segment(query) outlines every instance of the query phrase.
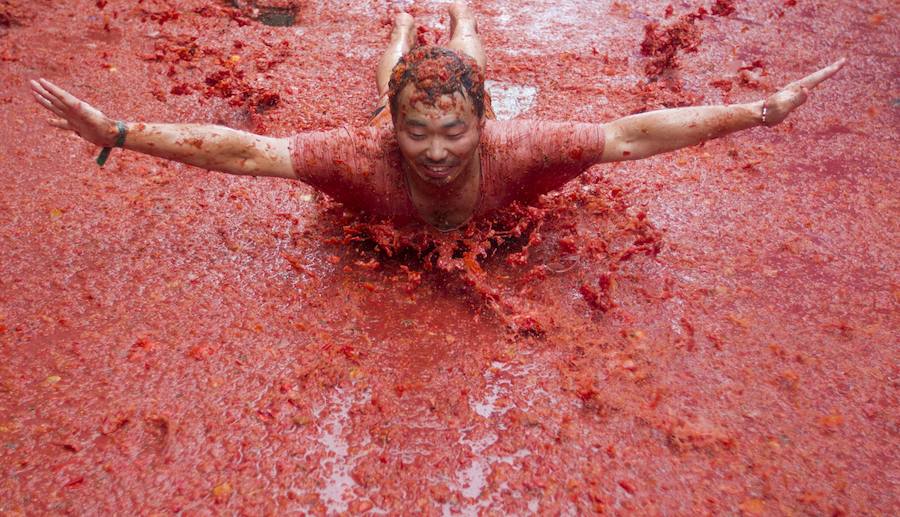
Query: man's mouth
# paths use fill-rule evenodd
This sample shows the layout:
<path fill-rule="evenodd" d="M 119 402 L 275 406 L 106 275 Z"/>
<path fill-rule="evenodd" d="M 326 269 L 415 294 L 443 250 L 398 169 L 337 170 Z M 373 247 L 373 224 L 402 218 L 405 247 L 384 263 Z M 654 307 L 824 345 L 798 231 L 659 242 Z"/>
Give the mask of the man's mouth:
<path fill-rule="evenodd" d="M 456 169 L 456 165 L 442 164 L 441 165 L 435 164 L 430 164 L 422 163 L 421 168 L 426 175 L 432 178 L 441 179 L 446 177 Z"/>

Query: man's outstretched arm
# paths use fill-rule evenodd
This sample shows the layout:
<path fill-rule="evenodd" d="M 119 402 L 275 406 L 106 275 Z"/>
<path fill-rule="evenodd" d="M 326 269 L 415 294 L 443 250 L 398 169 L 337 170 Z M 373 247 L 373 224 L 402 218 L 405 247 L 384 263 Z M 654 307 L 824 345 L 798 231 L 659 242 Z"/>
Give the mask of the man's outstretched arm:
<path fill-rule="evenodd" d="M 604 125 L 605 145 L 601 162 L 609 162 L 640 159 L 694 145 L 738 131 L 760 125 L 773 126 L 781 122 L 795 109 L 806 101 L 810 90 L 836 73 L 846 61 L 842 59 L 831 65 L 788 85 L 764 101 L 724 106 L 709 106 L 678 108 L 654 111 L 625 117 Z"/>
<path fill-rule="evenodd" d="M 151 155 L 181 162 L 207 169 L 238 175 L 267 176 L 294 178 L 289 149 L 289 139 L 268 137 L 214 125 L 129 123 L 125 148 Z"/>
<path fill-rule="evenodd" d="M 295 178 L 291 160 L 289 138 L 272 138 L 213 125 L 126 123 L 127 135 L 124 148 L 212 170 L 240 175 L 268 176 Z M 31 88 L 36 101 L 57 116 L 49 122 L 53 126 L 74 132 L 86 140 L 101 147 L 113 147 L 119 134 L 116 122 L 88 104 L 80 100 L 47 80 L 42 79 L 38 81 L 31 81 Z"/>

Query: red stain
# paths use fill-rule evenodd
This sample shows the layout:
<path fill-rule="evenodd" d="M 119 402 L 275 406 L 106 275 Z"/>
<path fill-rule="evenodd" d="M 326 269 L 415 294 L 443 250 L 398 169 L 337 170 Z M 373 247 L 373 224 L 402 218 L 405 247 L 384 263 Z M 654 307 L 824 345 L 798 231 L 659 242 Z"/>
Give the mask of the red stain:
<path fill-rule="evenodd" d="M 248 10 L 222 2 L 110 2 L 99 15 L 94 0 L 78 0 L 48 7 L 40 2 L 0 2 L 0 71 L 10 124 L 0 125 L 4 165 L 0 229 L 0 430 L 0 462 L 15 471 L 5 503 L 16 514 L 102 514 L 119 507 L 138 513 L 411 513 L 586 514 L 603 511 L 632 515 L 728 513 L 859 514 L 891 512 L 893 487 L 874 458 L 890 458 L 894 448 L 895 308 L 900 291 L 883 274 L 897 268 L 890 203 L 896 175 L 884 153 L 870 153 L 892 129 L 889 101 L 875 96 L 864 117 L 850 99 L 871 97 L 867 84 L 897 90 L 897 80 L 877 67 L 860 67 L 821 86 L 786 127 L 748 132 L 654 159 L 596 167 L 530 206 L 515 205 L 449 234 L 363 217 L 296 182 L 223 176 L 117 150 L 103 171 L 90 161 L 97 149 L 50 130 L 21 95 L 22 80 L 37 70 L 114 117 L 130 120 L 211 122 L 278 135 L 367 124 L 373 94 L 371 49 L 386 44 L 390 13 L 363 4 L 267 2 L 300 7 L 295 29 L 263 28 Z M 603 122 L 628 113 L 719 99 L 724 92 L 748 102 L 830 58 L 821 41 L 835 41 L 857 61 L 892 46 L 891 33 L 860 22 L 857 5 L 839 1 L 811 14 L 780 0 L 757 3 L 705 2 L 710 17 L 675 3 L 669 18 L 648 31 L 645 56 L 632 56 L 647 13 L 663 17 L 667 2 L 614 3 L 606 13 L 578 9 L 579 19 L 547 22 L 567 30 L 557 45 L 538 44 L 528 21 L 538 7 L 518 4 L 505 25 L 497 20 L 503 4 L 476 4 L 489 58 L 488 77 L 539 88 L 534 118 Z M 684 65 L 698 75 L 680 85 L 668 80 L 630 84 L 628 77 L 667 76 Z M 123 35 L 114 47 L 89 39 L 106 24 Z M 416 15 L 427 25 L 442 8 L 418 2 Z M 624 36 L 607 42 L 596 37 L 600 24 Z M 566 162 L 584 159 L 577 148 L 561 151 Z M 447 35 L 422 29 L 420 37 L 431 41 Z M 352 172 L 356 162 L 345 157 L 338 167 Z"/>

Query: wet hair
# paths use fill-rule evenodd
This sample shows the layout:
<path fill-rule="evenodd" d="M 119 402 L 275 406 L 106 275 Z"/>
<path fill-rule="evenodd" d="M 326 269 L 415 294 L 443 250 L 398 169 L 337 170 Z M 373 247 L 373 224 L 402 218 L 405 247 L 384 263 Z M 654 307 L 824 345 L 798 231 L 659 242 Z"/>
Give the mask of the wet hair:
<path fill-rule="evenodd" d="M 440 96 L 457 92 L 471 101 L 479 120 L 483 117 L 485 112 L 484 97 L 484 77 L 483 72 L 474 59 L 467 55 L 444 47 L 434 46 L 421 46 L 412 49 L 402 57 L 393 69 L 390 80 L 388 94 L 392 117 L 396 121 L 400 92 L 409 84 L 413 84 L 416 90 L 422 94 L 422 98 L 414 99 L 433 106 Z"/>

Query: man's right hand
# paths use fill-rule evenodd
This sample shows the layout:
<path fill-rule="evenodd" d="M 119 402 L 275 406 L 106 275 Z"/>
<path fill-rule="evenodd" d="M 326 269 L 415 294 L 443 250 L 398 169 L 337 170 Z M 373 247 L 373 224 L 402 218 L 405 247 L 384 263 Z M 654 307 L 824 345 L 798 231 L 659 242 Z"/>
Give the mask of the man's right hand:
<path fill-rule="evenodd" d="M 37 102 L 56 116 L 47 122 L 51 125 L 61 129 L 73 131 L 84 139 L 101 147 L 112 147 L 115 143 L 118 132 L 115 121 L 106 116 L 100 111 L 47 80 L 30 81 L 32 92 Z"/>
<path fill-rule="evenodd" d="M 124 147 L 130 150 L 207 169 L 240 175 L 271 176 L 295 179 L 295 175 L 290 152 L 290 138 L 273 138 L 211 125 L 139 123 L 130 125 Z M 98 110 L 45 79 L 29 82 L 36 101 L 57 117 L 49 119 L 49 125 L 74 132 L 87 141 L 102 147 L 114 147 L 118 136 L 117 123 Z"/>

